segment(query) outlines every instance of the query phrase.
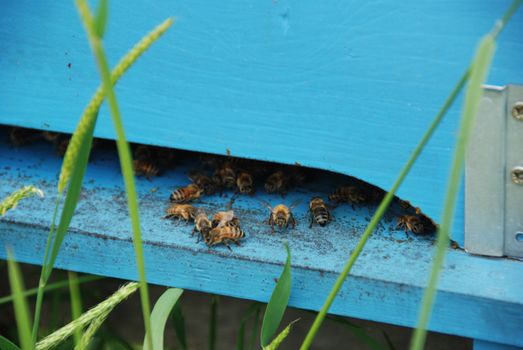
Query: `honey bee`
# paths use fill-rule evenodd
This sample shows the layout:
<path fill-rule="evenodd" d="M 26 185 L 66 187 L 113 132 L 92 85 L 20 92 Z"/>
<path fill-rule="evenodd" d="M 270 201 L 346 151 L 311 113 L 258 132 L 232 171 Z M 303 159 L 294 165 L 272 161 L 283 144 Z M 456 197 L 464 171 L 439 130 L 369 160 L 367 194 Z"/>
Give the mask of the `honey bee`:
<path fill-rule="evenodd" d="M 208 176 L 205 175 L 197 172 L 191 172 L 188 177 L 195 184 L 202 189 L 204 194 L 207 195 L 211 195 L 215 193 L 217 189 L 217 185 L 215 181 Z"/>
<path fill-rule="evenodd" d="M 365 202 L 367 198 L 361 189 L 355 186 L 347 186 L 339 188 L 333 193 L 329 196 L 329 200 L 337 203 L 344 202 L 351 204 L 359 204 Z"/>
<path fill-rule="evenodd" d="M 55 142 L 60 138 L 61 134 L 57 132 L 47 131 L 43 131 L 42 134 L 44 140 L 54 143 Z"/>
<path fill-rule="evenodd" d="M 172 204 L 166 211 L 167 216 L 166 214 L 165 218 L 174 218 L 183 219 L 187 222 L 195 218 L 196 212 L 196 208 L 189 204 Z"/>
<path fill-rule="evenodd" d="M 135 149 L 134 150 L 134 159 L 138 159 L 142 160 L 151 159 L 153 156 L 153 152 L 151 147 L 146 145 L 136 145 Z"/>
<path fill-rule="evenodd" d="M 286 176 L 284 174 L 282 170 L 278 170 L 272 174 L 266 179 L 265 186 L 264 186 L 267 193 L 278 193 L 285 194 L 287 190 L 288 184 L 288 180 Z"/>
<path fill-rule="evenodd" d="M 196 215 L 194 219 L 195 223 L 192 234 L 194 235 L 194 234 L 197 230 L 199 233 L 198 242 L 202 237 L 206 242 L 207 240 L 210 232 L 212 228 L 211 222 L 208 217 L 206 213 L 204 211 L 200 210 Z"/>
<path fill-rule="evenodd" d="M 157 175 L 160 171 L 156 164 L 149 160 L 140 158 L 138 159 L 133 160 L 133 167 L 136 175 L 139 176 L 144 176 L 148 179 Z"/>
<path fill-rule="evenodd" d="M 12 144 L 17 147 L 25 145 L 35 141 L 39 138 L 40 134 L 34 130 L 25 128 L 17 127 L 12 127 L 9 132 L 9 137 Z"/>
<path fill-rule="evenodd" d="M 217 168 L 213 177 L 215 182 L 225 188 L 231 189 L 236 186 L 236 172 L 234 168 L 230 162 L 224 162 L 218 169 Z"/>
<path fill-rule="evenodd" d="M 423 234 L 425 229 L 424 225 L 422 221 L 419 216 L 413 215 L 402 215 L 397 218 L 397 224 L 396 228 L 404 230 L 405 232 L 410 231 L 416 234 Z"/>
<path fill-rule="evenodd" d="M 240 228 L 235 226 L 225 225 L 225 226 L 213 228 L 205 238 L 205 243 L 210 247 L 222 243 L 230 250 L 232 251 L 228 243 L 234 243 L 240 247 L 240 240 L 245 237 L 244 233 Z"/>
<path fill-rule="evenodd" d="M 233 210 L 230 210 L 226 211 L 222 211 L 215 214 L 214 215 L 212 219 L 212 226 L 213 228 L 226 226 L 227 225 L 231 226 L 240 227 L 240 222 L 238 218 L 234 216 L 234 212 Z"/>
<path fill-rule="evenodd" d="M 264 203 L 269 209 L 271 211 L 268 223 L 271 227 L 274 233 L 274 225 L 278 226 L 279 230 L 283 228 L 287 229 L 290 223 L 294 229 L 297 223 L 291 211 L 291 210 L 300 203 L 296 202 L 289 207 L 285 206 L 284 204 L 280 204 L 272 208 L 268 203 Z"/>
<path fill-rule="evenodd" d="M 236 180 L 236 184 L 238 189 L 240 193 L 247 194 L 251 194 L 255 191 L 253 187 L 254 183 L 252 175 L 244 171 L 240 171 Z"/>
<path fill-rule="evenodd" d="M 318 224 L 323 227 L 332 219 L 331 215 L 325 203 L 322 198 L 318 197 L 311 198 L 309 205 L 310 219 L 310 223 L 309 227 L 310 229 L 315 221 Z"/>
<path fill-rule="evenodd" d="M 203 192 L 201 188 L 194 184 L 190 184 L 185 187 L 179 188 L 171 193 L 170 198 L 170 202 L 181 203 L 188 202 L 192 200 L 200 198 Z"/>

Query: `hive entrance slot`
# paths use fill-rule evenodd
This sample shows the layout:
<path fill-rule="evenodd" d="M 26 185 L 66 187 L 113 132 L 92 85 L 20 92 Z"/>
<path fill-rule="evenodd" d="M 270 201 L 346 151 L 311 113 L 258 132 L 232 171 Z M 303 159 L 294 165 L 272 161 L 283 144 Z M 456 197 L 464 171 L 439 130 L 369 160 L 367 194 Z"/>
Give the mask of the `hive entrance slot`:
<path fill-rule="evenodd" d="M 203 239 L 197 243 L 199 248 L 207 248 L 204 243 L 230 246 L 234 249 L 249 249 L 259 244 L 278 244 L 284 239 L 297 242 L 308 249 L 320 249 L 326 253 L 333 249 L 341 249 L 344 245 L 336 242 L 357 240 L 369 222 L 385 192 L 379 188 L 353 177 L 295 165 L 286 165 L 240 158 L 229 155 L 222 156 L 134 144 L 132 148 L 136 173 L 141 213 L 146 227 L 150 225 L 150 240 L 163 241 L 166 236 L 171 244 L 179 244 L 172 234 L 182 242 L 196 243 L 196 236 L 190 237 L 194 227 Z M 400 243 L 419 240 L 432 240 L 435 227 L 433 222 L 406 201 L 396 198 L 378 226 L 375 236 L 379 239 L 391 240 Z M 25 152 L 35 152 L 42 161 L 54 163 L 58 174 L 62 144 L 67 143 L 68 135 L 37 131 L 3 128 L 4 147 L 23 157 Z M 115 147 L 112 141 L 98 140 L 94 143 L 89 169 L 93 167 L 85 191 L 101 190 L 118 185 L 123 195 L 123 190 Z M 212 216 L 220 212 L 225 213 L 231 209 L 238 220 L 235 226 L 218 218 L 212 224 Z M 116 207 L 120 214 L 125 213 L 125 198 L 122 194 L 117 200 L 106 205 Z M 200 220 L 199 225 L 194 225 L 193 220 L 204 211 L 211 223 L 208 229 L 205 222 Z M 102 224 L 94 224 L 93 229 L 103 231 Z M 107 210 L 98 204 L 94 210 Z M 234 248 L 234 243 L 239 243 L 243 248 Z"/>

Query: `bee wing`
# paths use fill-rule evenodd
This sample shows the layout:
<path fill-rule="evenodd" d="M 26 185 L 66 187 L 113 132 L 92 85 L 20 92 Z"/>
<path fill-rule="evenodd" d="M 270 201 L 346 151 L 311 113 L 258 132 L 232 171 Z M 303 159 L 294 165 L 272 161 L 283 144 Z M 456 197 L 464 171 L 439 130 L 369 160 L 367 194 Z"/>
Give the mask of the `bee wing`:
<path fill-rule="evenodd" d="M 294 201 L 289 207 L 289 209 L 292 209 L 296 207 L 300 204 L 301 204 L 302 200 L 300 199 L 298 199 Z"/>
<path fill-rule="evenodd" d="M 258 199 L 258 200 L 262 205 L 266 207 L 267 207 L 271 212 L 273 208 L 272 207 L 268 202 L 264 200 Z"/>
<path fill-rule="evenodd" d="M 188 178 L 192 181 L 194 182 L 198 177 L 202 175 L 201 173 L 196 170 L 191 170 L 188 174 Z"/>

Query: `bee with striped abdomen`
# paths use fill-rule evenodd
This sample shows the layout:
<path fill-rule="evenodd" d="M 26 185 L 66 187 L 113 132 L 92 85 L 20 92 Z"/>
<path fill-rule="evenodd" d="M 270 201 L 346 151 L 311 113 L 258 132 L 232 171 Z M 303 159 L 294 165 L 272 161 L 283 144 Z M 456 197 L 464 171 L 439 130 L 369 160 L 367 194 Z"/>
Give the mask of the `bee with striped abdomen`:
<path fill-rule="evenodd" d="M 208 176 L 195 171 L 191 171 L 188 176 L 191 181 L 203 190 L 204 195 L 211 195 L 215 193 L 217 189 L 217 183 L 212 179 Z"/>
<path fill-rule="evenodd" d="M 321 197 L 315 197 L 311 199 L 309 205 L 310 219 L 310 223 L 309 228 L 312 228 L 314 221 L 321 226 L 325 226 L 332 218 L 332 217 L 325 203 Z"/>
<path fill-rule="evenodd" d="M 410 231 L 411 232 L 417 234 L 423 234 L 425 228 L 423 223 L 421 219 L 416 215 L 402 215 L 397 218 L 397 224 L 396 228 L 404 230 L 406 232 Z"/>
<path fill-rule="evenodd" d="M 355 186 L 346 186 L 339 188 L 333 193 L 329 196 L 329 200 L 338 203 L 342 202 L 352 204 L 350 205 L 359 204 L 365 202 L 367 198 L 361 189 Z"/>
<path fill-rule="evenodd" d="M 264 202 L 264 205 L 270 209 L 270 215 L 268 223 L 271 227 L 274 233 L 274 225 L 278 226 L 279 229 L 288 228 L 290 223 L 294 229 L 297 223 L 294 217 L 291 210 L 299 204 L 299 202 L 295 202 L 289 207 L 283 204 L 279 204 L 273 208 L 267 203 Z"/>
<path fill-rule="evenodd" d="M 270 175 L 266 180 L 265 185 L 265 189 L 267 193 L 279 193 L 284 194 L 287 192 L 288 184 L 288 180 L 283 171 L 279 170 Z"/>
<path fill-rule="evenodd" d="M 220 166 L 215 172 L 213 177 L 214 181 L 224 188 L 231 189 L 236 186 L 236 172 L 232 164 L 228 161 Z"/>
<path fill-rule="evenodd" d="M 195 232 L 199 232 L 198 242 L 202 237 L 204 241 L 206 241 L 212 228 L 211 222 L 208 217 L 206 213 L 202 210 L 199 210 L 196 215 L 194 221 L 195 223 L 192 234 L 193 236 Z"/>
<path fill-rule="evenodd" d="M 180 204 L 174 203 L 176 204 L 172 204 L 166 211 L 166 215 L 165 218 L 176 218 L 185 220 L 187 222 L 194 219 L 196 214 L 196 208 L 189 204 Z"/>
<path fill-rule="evenodd" d="M 200 198 L 203 192 L 201 188 L 194 184 L 190 184 L 185 187 L 179 188 L 171 193 L 170 197 L 170 201 L 176 203 L 182 203 L 191 201 Z"/>
<path fill-rule="evenodd" d="M 240 227 L 240 222 L 238 218 L 234 216 L 234 212 L 233 210 L 230 210 L 226 211 L 221 211 L 213 215 L 212 222 L 212 227 L 214 228 L 218 227 L 222 227 L 226 225 L 238 227 Z"/>
<path fill-rule="evenodd" d="M 240 240 L 245 237 L 244 233 L 240 228 L 235 226 L 225 225 L 225 226 L 213 228 L 205 238 L 205 243 L 210 247 L 222 243 L 230 250 L 232 251 L 228 243 L 234 243 L 240 247 Z"/>
<path fill-rule="evenodd" d="M 136 175 L 137 176 L 144 176 L 148 179 L 150 179 L 155 176 L 160 172 L 160 170 L 156 165 L 156 164 L 146 159 L 134 159 L 133 162 L 133 168 Z"/>
<path fill-rule="evenodd" d="M 36 131 L 36 130 L 19 127 L 12 127 L 9 131 L 9 137 L 12 144 L 17 147 L 21 146 L 26 145 L 35 141 L 41 136 L 40 132 Z"/>
<path fill-rule="evenodd" d="M 245 171 L 240 171 L 238 174 L 236 181 L 236 184 L 239 192 L 245 194 L 252 194 L 254 191 L 254 181 L 252 175 Z"/>

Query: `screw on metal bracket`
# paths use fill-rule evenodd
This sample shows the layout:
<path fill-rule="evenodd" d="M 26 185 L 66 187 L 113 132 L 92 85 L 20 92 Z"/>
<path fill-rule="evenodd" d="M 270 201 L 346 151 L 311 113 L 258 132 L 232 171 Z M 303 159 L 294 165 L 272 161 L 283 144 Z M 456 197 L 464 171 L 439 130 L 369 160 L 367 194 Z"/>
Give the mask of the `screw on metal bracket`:
<path fill-rule="evenodd" d="M 515 119 L 523 121 L 523 102 L 516 102 L 513 107 L 512 110 L 512 115 Z"/>
<path fill-rule="evenodd" d="M 517 166 L 513 168 L 511 173 L 513 182 L 518 185 L 523 185 L 523 166 Z"/>

